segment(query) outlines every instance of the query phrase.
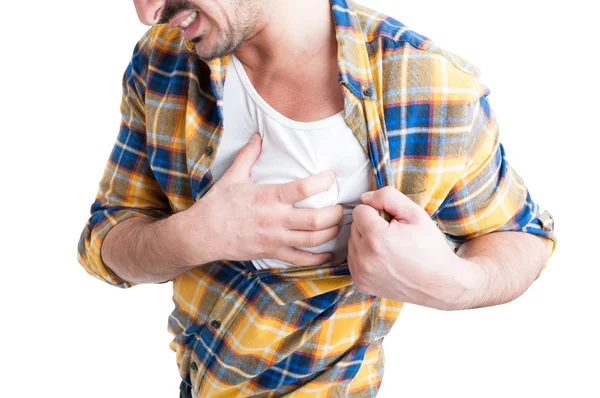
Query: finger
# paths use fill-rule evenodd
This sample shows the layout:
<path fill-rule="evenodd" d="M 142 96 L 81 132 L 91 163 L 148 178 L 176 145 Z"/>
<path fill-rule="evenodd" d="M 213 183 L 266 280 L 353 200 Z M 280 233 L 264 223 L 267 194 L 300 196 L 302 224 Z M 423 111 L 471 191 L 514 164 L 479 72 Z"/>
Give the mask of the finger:
<path fill-rule="evenodd" d="M 351 237 L 349 240 L 348 245 L 347 254 L 348 258 L 352 257 L 353 259 L 356 257 L 357 251 L 357 242 L 356 237 L 354 238 Z"/>
<path fill-rule="evenodd" d="M 332 252 L 318 253 L 312 253 L 291 247 L 282 249 L 280 253 L 278 253 L 277 258 L 281 260 L 289 263 L 296 266 L 315 266 L 324 264 L 332 260 L 333 256 Z"/>
<path fill-rule="evenodd" d="M 261 153 L 262 147 L 262 141 L 259 133 L 255 133 L 250 140 L 238 153 L 232 164 L 223 175 L 222 178 L 229 179 L 236 181 L 245 181 L 250 178 L 250 173 L 253 166 L 256 162 Z"/>
<path fill-rule="evenodd" d="M 424 211 L 423 209 L 394 187 L 389 186 L 373 192 L 368 192 L 361 195 L 361 200 L 366 204 L 378 210 L 385 210 L 393 217 L 398 220 L 404 220 L 410 223 L 415 223 L 421 218 Z"/>
<path fill-rule="evenodd" d="M 358 239 L 362 239 L 362 235 L 358 229 L 357 224 L 353 221 L 351 225 L 351 230 L 350 239 L 354 239 L 352 238 Z"/>
<path fill-rule="evenodd" d="M 284 184 L 278 185 L 278 197 L 281 203 L 293 204 L 322 192 L 326 192 L 331 187 L 335 180 L 335 174 L 329 170 L 318 174 Z"/>
<path fill-rule="evenodd" d="M 357 270 L 358 264 L 357 265 L 358 257 L 358 253 L 357 249 L 356 244 L 349 244 L 347 254 L 347 258 L 348 266 L 352 277 Z"/>
<path fill-rule="evenodd" d="M 290 230 L 315 231 L 329 228 L 337 225 L 341 223 L 344 217 L 343 207 L 339 204 L 335 206 L 316 209 L 308 208 L 295 208 L 291 210 L 288 217 L 283 221 L 283 225 Z"/>
<path fill-rule="evenodd" d="M 389 223 L 383 219 L 375 208 L 367 205 L 357 205 L 353 211 L 353 225 L 359 233 L 361 238 L 365 235 L 374 234 L 380 234 L 389 227 Z"/>
<path fill-rule="evenodd" d="M 340 233 L 340 227 L 337 225 L 327 229 L 316 231 L 288 231 L 285 235 L 285 244 L 291 246 L 306 248 L 315 247 L 319 246 L 335 238 Z"/>

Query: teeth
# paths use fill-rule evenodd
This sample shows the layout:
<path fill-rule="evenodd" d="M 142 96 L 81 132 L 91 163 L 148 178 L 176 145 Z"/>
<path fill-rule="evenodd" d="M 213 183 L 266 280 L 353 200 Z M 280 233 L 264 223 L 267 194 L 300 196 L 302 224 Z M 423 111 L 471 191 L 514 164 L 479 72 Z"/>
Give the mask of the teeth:
<path fill-rule="evenodd" d="M 185 29 L 186 28 L 197 18 L 198 14 L 198 12 L 194 12 L 178 25 L 181 25 L 179 26 Z"/>

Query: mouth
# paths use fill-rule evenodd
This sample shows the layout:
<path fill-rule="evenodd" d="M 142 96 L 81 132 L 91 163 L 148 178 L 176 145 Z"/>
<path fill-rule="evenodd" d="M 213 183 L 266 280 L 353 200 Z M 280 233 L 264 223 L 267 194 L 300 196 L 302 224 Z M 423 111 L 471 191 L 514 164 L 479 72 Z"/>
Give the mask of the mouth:
<path fill-rule="evenodd" d="M 196 31 L 198 28 L 200 22 L 199 15 L 199 11 L 186 11 L 188 12 L 183 12 L 170 19 L 168 25 L 173 28 L 177 28 L 180 29 L 186 39 L 189 40 L 193 39 L 196 35 Z"/>

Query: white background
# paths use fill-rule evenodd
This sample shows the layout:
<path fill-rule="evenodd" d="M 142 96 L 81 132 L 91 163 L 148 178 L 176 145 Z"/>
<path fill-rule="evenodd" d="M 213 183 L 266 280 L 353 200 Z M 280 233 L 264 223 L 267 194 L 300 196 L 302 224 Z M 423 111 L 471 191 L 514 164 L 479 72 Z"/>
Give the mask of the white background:
<path fill-rule="evenodd" d="M 173 353 L 168 348 L 167 318 L 173 307 L 170 284 L 119 290 L 89 277 L 76 260 L 76 247 L 106 161 L 118 131 L 121 78 L 135 44 L 146 28 L 138 22 L 131 0 L 75 1 L 31 1 L 3 4 L 1 73 L 2 81 L 0 183 L 2 237 L 0 243 L 2 329 L 0 343 L 0 397 L 177 397 L 179 380 Z M 446 48 L 466 58 L 483 69 L 482 81 L 492 89 L 491 102 L 501 124 L 501 135 L 509 160 L 523 177 L 535 200 L 553 213 L 560 244 L 543 276 L 519 299 L 503 306 L 460 312 L 443 312 L 407 305 L 386 341 L 386 372 L 379 397 L 389 397 L 599 397 L 600 357 L 597 294 L 600 261 L 597 254 L 597 159 L 599 155 L 599 79 L 597 49 L 600 36 L 589 1 L 529 1 L 423 0 L 408 2 L 368 1 L 369 6 L 384 11 Z"/>

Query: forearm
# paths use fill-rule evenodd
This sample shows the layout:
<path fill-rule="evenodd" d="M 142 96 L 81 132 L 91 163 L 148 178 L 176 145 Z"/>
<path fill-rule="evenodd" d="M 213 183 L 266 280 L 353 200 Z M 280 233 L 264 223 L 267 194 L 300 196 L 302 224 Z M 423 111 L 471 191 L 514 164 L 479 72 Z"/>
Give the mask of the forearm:
<path fill-rule="evenodd" d="M 146 283 L 157 283 L 167 281 L 199 265 L 212 260 L 207 249 L 205 259 L 190 259 L 188 245 L 190 240 L 182 226 L 179 214 L 159 221 L 138 217 L 126 220 L 114 227 L 107 235 L 102 245 L 101 253 L 103 261 L 117 276 L 126 281 L 137 284 Z"/>
<path fill-rule="evenodd" d="M 467 242 L 457 251 L 457 255 L 468 262 L 466 268 L 477 274 L 476 282 L 462 305 L 463 309 L 486 307 L 506 303 L 515 299 L 525 292 L 537 277 L 549 258 L 548 250 L 542 239 L 531 234 L 520 232 L 496 232 L 479 237 Z"/>

